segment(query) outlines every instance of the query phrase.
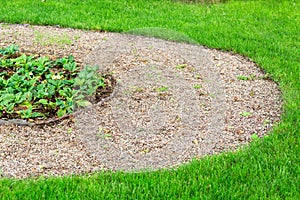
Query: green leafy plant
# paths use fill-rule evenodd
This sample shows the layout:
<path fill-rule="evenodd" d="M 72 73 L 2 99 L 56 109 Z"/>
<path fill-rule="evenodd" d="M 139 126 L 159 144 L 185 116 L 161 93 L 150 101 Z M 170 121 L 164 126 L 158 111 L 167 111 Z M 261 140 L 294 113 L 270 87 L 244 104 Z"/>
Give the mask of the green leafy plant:
<path fill-rule="evenodd" d="M 196 85 L 195 84 L 194 89 L 198 90 L 202 88 L 202 86 L 200 85 Z"/>
<path fill-rule="evenodd" d="M 240 75 L 241 76 L 237 76 L 237 79 L 246 81 L 249 80 L 254 80 L 255 76 L 255 75 L 246 76 Z"/>
<path fill-rule="evenodd" d="M 93 104 L 92 96 L 96 93 L 98 88 L 105 88 L 105 78 L 97 72 L 97 67 L 91 67 L 87 66 L 82 69 L 75 61 L 72 55 L 64 58 L 60 58 L 53 61 L 46 57 L 40 57 L 36 58 L 31 55 L 16 55 L 18 47 L 14 45 L 9 46 L 0 50 L 0 95 L 1 99 L 0 106 L 0 117 L 8 119 L 15 118 L 31 119 L 36 118 L 44 118 L 57 116 L 60 117 L 73 112 L 77 108 L 88 106 Z"/>
<path fill-rule="evenodd" d="M 155 91 L 158 92 L 164 92 L 168 90 L 169 88 L 166 86 L 161 86 L 163 87 L 159 87 L 155 88 Z"/>
<path fill-rule="evenodd" d="M 245 111 L 238 114 L 242 115 L 240 116 L 247 117 L 252 115 L 252 113 L 250 112 Z"/>
<path fill-rule="evenodd" d="M 5 48 L 0 49 L 0 55 L 5 56 L 10 56 L 16 54 L 18 52 L 19 52 L 18 46 L 17 46 L 13 44 Z"/>
<path fill-rule="evenodd" d="M 187 67 L 187 64 L 180 64 L 182 65 L 178 65 L 177 64 L 176 69 L 183 69 Z"/>

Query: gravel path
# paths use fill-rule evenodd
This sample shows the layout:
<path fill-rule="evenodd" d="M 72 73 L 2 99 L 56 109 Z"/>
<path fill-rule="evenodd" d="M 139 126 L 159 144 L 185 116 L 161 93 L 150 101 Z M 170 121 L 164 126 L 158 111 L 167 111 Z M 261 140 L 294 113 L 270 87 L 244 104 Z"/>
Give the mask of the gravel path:
<path fill-rule="evenodd" d="M 270 80 L 254 63 L 241 56 L 206 48 L 198 45 L 177 43 L 151 38 L 121 34 L 37 26 L 0 24 L 0 48 L 15 43 L 25 52 L 53 57 L 59 57 L 73 54 L 78 62 L 90 65 L 98 65 L 101 70 L 114 76 L 118 82 L 110 100 L 79 113 L 76 117 L 64 120 L 56 124 L 36 127 L 23 127 L 12 125 L 0 125 L 0 171 L 2 176 L 21 178 L 42 175 L 62 175 L 86 173 L 105 169 L 132 171 L 176 166 L 193 158 L 235 149 L 251 141 L 251 135 L 265 136 L 273 125 L 279 121 L 282 107 L 281 94 L 276 84 Z M 249 80 L 240 80 L 246 76 Z"/>

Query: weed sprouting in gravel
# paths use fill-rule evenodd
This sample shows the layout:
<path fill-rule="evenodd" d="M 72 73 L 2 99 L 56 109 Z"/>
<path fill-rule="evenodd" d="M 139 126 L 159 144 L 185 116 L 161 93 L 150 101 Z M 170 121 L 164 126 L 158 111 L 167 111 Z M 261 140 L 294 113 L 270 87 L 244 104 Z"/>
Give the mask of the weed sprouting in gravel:
<path fill-rule="evenodd" d="M 242 76 L 244 75 L 237 76 L 237 79 L 240 80 L 248 81 L 249 80 L 254 80 L 255 77 L 256 76 L 251 74 L 250 76 Z"/>
<path fill-rule="evenodd" d="M 159 87 L 155 88 L 155 91 L 158 92 L 164 92 L 168 90 L 170 88 L 166 86 L 161 86 L 163 87 Z"/>

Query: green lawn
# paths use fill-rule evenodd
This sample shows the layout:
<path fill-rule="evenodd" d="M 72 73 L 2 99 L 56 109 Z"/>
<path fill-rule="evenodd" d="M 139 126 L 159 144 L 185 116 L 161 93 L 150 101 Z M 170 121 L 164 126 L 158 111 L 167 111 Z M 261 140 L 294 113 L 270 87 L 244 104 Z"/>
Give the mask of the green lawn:
<path fill-rule="evenodd" d="M 166 28 L 186 35 L 203 45 L 239 53 L 248 57 L 257 63 L 278 82 L 283 92 L 284 100 L 284 112 L 281 123 L 276 126 L 269 136 L 261 140 L 257 141 L 235 153 L 225 153 L 217 156 L 207 157 L 203 159 L 181 167 L 175 170 L 139 173 L 115 173 L 105 172 L 92 175 L 43 179 L 45 178 L 20 180 L 8 179 L 0 179 L 0 199 L 7 199 L 300 199 L 300 70 L 300 0 L 281 1 L 277 0 L 261 1 L 231 1 L 219 4 L 187 4 L 176 1 L 143 0 L 129 1 L 121 0 L 117 1 L 105 0 L 101 1 L 91 0 L 48 0 L 44 2 L 40 0 L 18 0 L 12 1 L 0 0 L 0 22 L 52 25 L 58 24 L 62 27 L 103 30 L 121 32 L 148 27 Z"/>

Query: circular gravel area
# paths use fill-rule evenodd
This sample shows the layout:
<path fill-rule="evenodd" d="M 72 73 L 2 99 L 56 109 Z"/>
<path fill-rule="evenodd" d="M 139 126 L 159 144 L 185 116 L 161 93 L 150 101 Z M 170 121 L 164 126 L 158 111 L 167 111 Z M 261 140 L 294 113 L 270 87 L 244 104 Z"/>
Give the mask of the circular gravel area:
<path fill-rule="evenodd" d="M 113 75 L 117 82 L 115 89 L 110 97 L 98 104 L 84 110 L 73 117 L 53 124 L 29 127 L 3 123 L 0 127 L 0 176 L 20 178 L 35 176 L 65 175 L 86 173 L 109 169 L 126 171 L 151 170 L 168 167 L 174 167 L 194 159 L 228 150 L 233 150 L 251 141 L 251 136 L 255 134 L 260 137 L 267 135 L 273 125 L 279 121 L 282 108 L 281 93 L 275 83 L 254 63 L 242 56 L 207 48 L 199 45 L 179 43 L 146 37 L 123 34 L 67 29 L 56 27 L 0 24 L 0 48 L 14 43 L 20 47 L 23 52 L 54 57 L 60 57 L 72 54 L 78 62 L 87 65 L 97 65 L 103 72 Z"/>

